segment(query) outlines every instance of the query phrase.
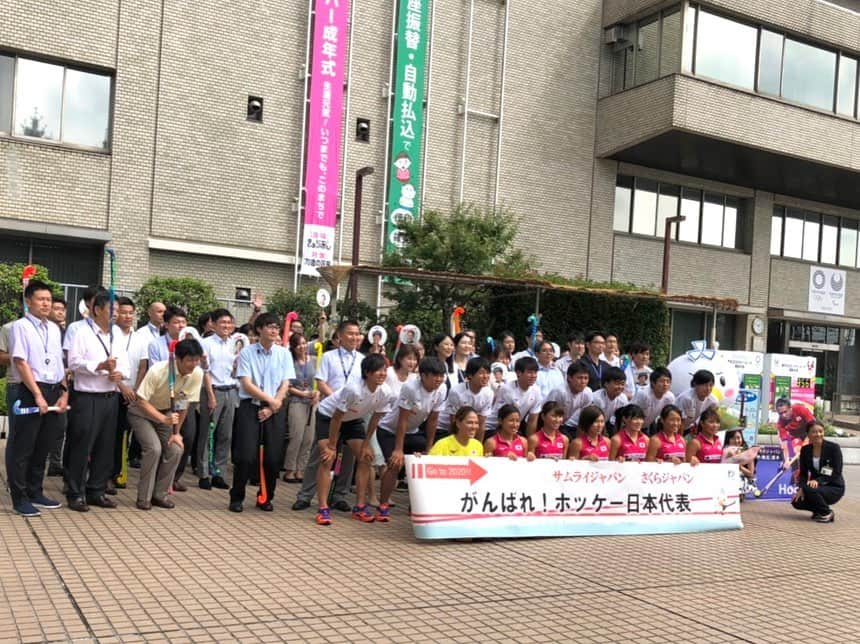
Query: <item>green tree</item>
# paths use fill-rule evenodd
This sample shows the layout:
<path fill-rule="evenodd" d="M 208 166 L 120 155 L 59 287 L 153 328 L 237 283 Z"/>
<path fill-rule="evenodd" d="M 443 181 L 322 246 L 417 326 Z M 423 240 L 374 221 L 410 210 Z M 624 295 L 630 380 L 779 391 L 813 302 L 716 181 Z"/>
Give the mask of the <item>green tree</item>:
<path fill-rule="evenodd" d="M 21 274 L 26 265 L 21 263 L 14 264 L 0 264 L 0 324 L 4 324 L 20 317 L 23 312 L 22 298 L 23 294 Z M 49 279 L 47 268 L 35 264 L 36 273 L 34 278 L 44 282 L 58 295 L 62 295 L 62 291 L 57 283 Z"/>
<path fill-rule="evenodd" d="M 529 259 L 521 252 L 513 248 L 518 229 L 518 219 L 509 211 L 484 211 L 473 205 L 461 205 L 447 216 L 435 211 L 426 212 L 421 220 L 403 224 L 401 231 L 404 244 L 400 251 L 386 255 L 383 264 L 392 267 L 406 266 L 428 270 L 458 273 L 472 276 L 495 275 L 521 277 L 528 273 Z M 391 282 L 389 297 L 398 304 L 388 317 L 435 318 L 437 324 L 422 330 L 430 335 L 446 329 L 454 306 L 464 306 L 470 319 L 479 319 L 486 304 L 486 288 L 482 285 L 468 285 L 420 280 L 407 283 L 397 281 Z"/>
<path fill-rule="evenodd" d="M 134 295 L 134 299 L 139 308 L 141 324 L 147 320 L 147 310 L 150 304 L 157 301 L 161 301 L 166 305 L 178 305 L 187 311 L 189 324 L 194 324 L 199 316 L 221 306 L 215 296 L 213 287 L 204 281 L 193 278 L 181 277 L 159 277 L 155 276 L 148 279 Z"/>
<path fill-rule="evenodd" d="M 34 108 L 32 115 L 28 119 L 21 123 L 21 130 L 23 135 L 36 138 L 42 138 L 46 136 L 47 125 L 43 125 L 43 117 L 38 113 L 38 109 Z"/>

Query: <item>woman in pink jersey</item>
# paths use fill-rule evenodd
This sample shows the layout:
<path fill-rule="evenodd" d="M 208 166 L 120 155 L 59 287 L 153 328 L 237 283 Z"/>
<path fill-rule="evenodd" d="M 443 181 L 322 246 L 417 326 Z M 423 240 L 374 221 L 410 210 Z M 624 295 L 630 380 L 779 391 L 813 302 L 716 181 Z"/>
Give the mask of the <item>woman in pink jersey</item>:
<path fill-rule="evenodd" d="M 564 408 L 558 403 L 554 401 L 547 401 L 543 406 L 539 415 L 537 431 L 528 439 L 528 446 L 529 454 L 539 458 L 563 459 L 567 452 L 569 439 L 560 432 L 560 428 L 564 420 Z"/>
<path fill-rule="evenodd" d="M 602 410 L 594 405 L 590 405 L 581 410 L 578 426 L 578 437 L 571 442 L 567 458 L 595 461 L 608 461 L 610 449 L 610 440 L 602 434 L 605 426 L 605 418 Z"/>
<path fill-rule="evenodd" d="M 621 462 L 629 461 L 642 462 L 646 459 L 649 437 L 642 431 L 645 421 L 645 416 L 642 408 L 637 405 L 630 404 L 621 408 L 616 415 L 616 426 L 620 428 L 612 438 L 610 448 L 610 460 Z"/>
<path fill-rule="evenodd" d="M 671 404 L 665 406 L 660 413 L 656 425 L 656 434 L 650 438 L 648 450 L 646 457 L 646 462 L 670 462 L 676 465 L 685 462 L 687 445 L 681 433 L 683 423 L 682 412 L 677 406 Z"/>
<path fill-rule="evenodd" d="M 695 437 L 688 443 L 686 451 L 686 460 L 693 465 L 701 463 L 720 463 L 722 459 L 722 445 L 717 433 L 720 428 L 720 419 L 716 409 L 713 405 L 702 412 L 697 424 Z"/>
<path fill-rule="evenodd" d="M 519 412 L 516 406 L 507 403 L 498 410 L 498 428 L 496 434 L 484 442 L 484 456 L 506 457 L 512 460 L 516 460 L 521 457 L 525 457 L 529 460 L 534 460 L 534 455 L 528 452 L 528 445 L 526 439 L 518 434 L 521 420 Z"/>

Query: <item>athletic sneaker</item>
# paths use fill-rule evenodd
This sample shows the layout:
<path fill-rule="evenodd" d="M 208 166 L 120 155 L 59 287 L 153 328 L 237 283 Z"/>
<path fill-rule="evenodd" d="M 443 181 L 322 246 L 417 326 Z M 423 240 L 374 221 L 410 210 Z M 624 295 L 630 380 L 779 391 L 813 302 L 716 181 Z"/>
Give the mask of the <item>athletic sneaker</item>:
<path fill-rule="evenodd" d="M 825 523 L 833 522 L 835 518 L 835 512 L 831 511 L 824 515 L 815 515 L 813 518 L 816 522 Z"/>
<path fill-rule="evenodd" d="M 39 510 L 29 501 L 24 500 L 14 505 L 13 509 L 15 513 L 21 515 L 25 517 L 36 517 L 40 516 Z"/>
<path fill-rule="evenodd" d="M 32 505 L 40 509 L 56 509 L 61 508 L 61 503 L 46 497 L 44 495 L 40 495 L 32 500 Z"/>
<path fill-rule="evenodd" d="M 383 504 L 378 506 L 375 516 L 375 520 L 378 522 L 388 522 L 390 519 L 390 509 L 388 504 Z"/>
<path fill-rule="evenodd" d="M 330 525 L 332 521 L 330 508 L 326 507 L 322 508 L 319 508 L 316 517 L 316 523 L 319 525 Z"/>
<path fill-rule="evenodd" d="M 366 504 L 358 505 L 352 507 L 352 518 L 365 523 L 370 523 L 375 521 L 375 517 L 369 506 Z"/>

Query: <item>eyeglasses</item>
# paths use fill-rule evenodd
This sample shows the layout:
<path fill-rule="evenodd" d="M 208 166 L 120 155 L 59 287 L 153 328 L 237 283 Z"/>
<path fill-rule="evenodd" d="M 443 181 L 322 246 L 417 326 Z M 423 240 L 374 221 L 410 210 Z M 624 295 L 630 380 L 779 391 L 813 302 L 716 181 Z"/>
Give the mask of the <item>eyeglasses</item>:
<path fill-rule="evenodd" d="M 280 325 L 276 323 L 270 323 L 272 324 L 265 325 L 264 328 L 268 330 L 280 330 Z"/>

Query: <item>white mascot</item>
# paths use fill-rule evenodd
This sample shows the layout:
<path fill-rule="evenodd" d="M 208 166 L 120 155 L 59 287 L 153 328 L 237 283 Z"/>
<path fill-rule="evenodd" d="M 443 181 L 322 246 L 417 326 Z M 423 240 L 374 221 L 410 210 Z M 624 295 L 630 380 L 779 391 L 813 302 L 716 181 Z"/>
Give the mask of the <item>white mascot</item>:
<path fill-rule="evenodd" d="M 672 382 L 671 391 L 677 396 L 690 388 L 693 374 L 700 370 L 707 370 L 713 374 L 715 382 L 712 393 L 719 402 L 721 420 L 724 427 L 736 426 L 737 419 L 732 417 L 735 413 L 729 409 L 735 400 L 739 391 L 740 385 L 736 369 L 727 361 L 719 355 L 717 349 L 708 349 L 705 340 L 691 342 L 693 349 L 677 357 L 667 366 L 672 375 Z"/>

